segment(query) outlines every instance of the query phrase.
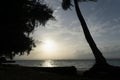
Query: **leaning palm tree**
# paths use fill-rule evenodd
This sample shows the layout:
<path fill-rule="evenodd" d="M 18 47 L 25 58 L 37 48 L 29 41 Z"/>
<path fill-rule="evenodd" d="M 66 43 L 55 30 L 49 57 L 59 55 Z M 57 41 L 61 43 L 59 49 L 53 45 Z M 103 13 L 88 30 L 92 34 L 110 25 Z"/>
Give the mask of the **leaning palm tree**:
<path fill-rule="evenodd" d="M 100 66 L 98 67 L 105 65 L 107 65 L 106 59 L 104 57 L 101 52 L 98 48 L 95 42 L 92 37 L 87 25 L 83 16 L 82 15 L 81 11 L 79 7 L 78 2 L 91 1 L 97 1 L 95 0 L 74 0 L 74 4 L 76 12 L 77 15 L 82 27 L 85 37 L 93 53 L 95 57 L 95 62 L 96 60 L 95 65 L 96 66 Z M 73 0 L 63 0 L 62 3 L 62 7 L 65 11 L 66 10 L 70 8 L 71 5 L 72 7 L 71 1 Z"/>

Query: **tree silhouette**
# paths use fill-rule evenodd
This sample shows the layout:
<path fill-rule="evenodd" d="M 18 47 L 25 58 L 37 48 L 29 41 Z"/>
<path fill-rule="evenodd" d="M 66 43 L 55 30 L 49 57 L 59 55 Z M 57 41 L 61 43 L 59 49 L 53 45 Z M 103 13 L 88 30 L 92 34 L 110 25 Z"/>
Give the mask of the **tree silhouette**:
<path fill-rule="evenodd" d="M 77 15 L 82 27 L 85 37 L 93 53 L 95 57 L 95 61 L 96 61 L 95 65 L 101 66 L 102 65 L 107 65 L 107 63 L 104 57 L 101 52 L 98 48 L 90 33 L 90 32 L 86 23 L 84 17 L 83 17 L 79 7 L 78 2 L 89 1 L 97 1 L 95 0 L 74 0 L 74 4 Z M 71 0 L 63 0 L 62 2 L 62 6 L 64 10 L 65 10 L 69 9 L 72 4 L 71 5 Z"/>
<path fill-rule="evenodd" d="M 0 56 L 4 56 L 11 59 L 17 54 L 21 55 L 25 53 L 25 52 L 29 53 L 32 49 L 32 47 L 35 47 L 34 41 L 29 35 L 34 29 L 38 25 L 45 25 L 48 20 L 53 19 L 55 18 L 52 16 L 53 10 L 51 9 L 45 4 L 42 1 L 38 0 L 3 0 L 1 1 L 0 2 L 0 27 L 1 25 L 0 34 L 0 47 L 1 45 L 0 52 Z"/>

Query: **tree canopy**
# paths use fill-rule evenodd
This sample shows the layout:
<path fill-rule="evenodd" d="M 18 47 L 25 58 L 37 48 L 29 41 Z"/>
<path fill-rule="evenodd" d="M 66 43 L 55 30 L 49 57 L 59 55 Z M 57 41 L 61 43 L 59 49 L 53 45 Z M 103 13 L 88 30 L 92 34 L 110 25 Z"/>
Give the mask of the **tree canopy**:
<path fill-rule="evenodd" d="M 70 6 L 74 6 L 72 4 L 72 1 L 70 0 L 62 0 L 62 7 L 65 11 L 66 10 L 70 8 Z M 98 0 L 76 0 L 79 2 L 83 2 L 92 1 L 96 2 Z"/>
<path fill-rule="evenodd" d="M 4 56 L 11 59 L 17 54 L 23 55 L 25 51 L 26 52 L 29 53 L 32 49 L 32 47 L 35 47 L 34 41 L 29 35 L 34 29 L 39 24 L 44 26 L 49 19 L 54 19 L 53 15 L 53 10 L 51 9 L 45 4 L 42 1 L 38 0 L 3 0 L 1 1 L 0 2 L 0 27 L 1 25 L 0 34 L 0 47 L 1 45 L 0 52 L 0 56 Z"/>

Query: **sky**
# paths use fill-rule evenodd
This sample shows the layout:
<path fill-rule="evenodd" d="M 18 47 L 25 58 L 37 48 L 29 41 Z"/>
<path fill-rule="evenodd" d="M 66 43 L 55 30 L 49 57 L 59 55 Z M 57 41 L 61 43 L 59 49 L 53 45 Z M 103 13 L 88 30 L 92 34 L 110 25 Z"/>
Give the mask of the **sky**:
<path fill-rule="evenodd" d="M 24 54 L 26 55 L 20 56 L 16 56 L 15 59 L 59 59 L 94 59 L 94 57 L 90 48 L 84 36 L 80 23 L 78 19 L 73 5 L 70 10 L 64 11 L 61 7 L 61 0 L 45 0 L 46 2 L 54 11 L 53 15 L 54 15 L 56 19 L 55 21 L 49 20 L 45 26 L 40 26 L 34 30 L 34 32 L 30 35 L 35 39 L 36 45 L 38 47 L 33 48 L 30 55 Z M 119 10 L 120 4 L 120 0 L 99 0 L 96 2 L 83 2 L 79 3 L 79 6 L 83 15 L 85 19 L 92 36 L 96 43 L 98 47 L 101 51 L 103 54 L 105 58 L 120 58 L 120 8 Z"/>

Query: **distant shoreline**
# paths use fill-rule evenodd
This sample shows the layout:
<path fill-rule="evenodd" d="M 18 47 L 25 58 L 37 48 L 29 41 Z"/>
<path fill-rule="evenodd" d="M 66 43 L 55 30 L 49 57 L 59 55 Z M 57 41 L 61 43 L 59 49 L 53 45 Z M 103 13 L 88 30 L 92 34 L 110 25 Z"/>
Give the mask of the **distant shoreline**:
<path fill-rule="evenodd" d="M 95 61 L 95 59 L 14 59 L 17 60 L 42 60 L 40 61 L 49 60 L 59 60 L 57 61 L 62 60 L 68 61 L 67 60 L 71 61 L 72 60 L 77 60 L 75 61 L 80 60 L 90 60 Z M 120 60 L 120 58 L 108 58 L 105 60 Z"/>

